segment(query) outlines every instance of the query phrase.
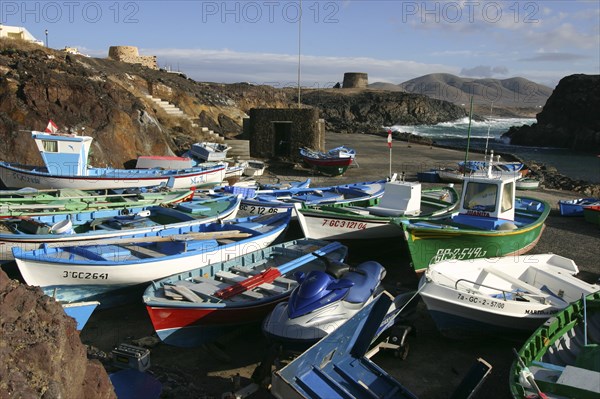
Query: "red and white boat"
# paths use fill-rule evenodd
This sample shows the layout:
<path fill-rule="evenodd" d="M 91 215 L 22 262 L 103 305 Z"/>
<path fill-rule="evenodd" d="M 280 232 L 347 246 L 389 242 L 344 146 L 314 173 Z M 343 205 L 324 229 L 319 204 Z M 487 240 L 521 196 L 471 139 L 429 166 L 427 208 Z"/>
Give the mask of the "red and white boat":
<path fill-rule="evenodd" d="M 299 239 L 272 246 L 261 250 L 245 254 L 234 259 L 205 266 L 153 282 L 145 291 L 143 299 L 156 332 L 162 341 L 175 346 L 192 347 L 214 340 L 230 331 L 235 326 L 260 322 L 280 302 L 287 299 L 292 291 L 299 283 L 291 276 L 298 272 L 307 272 L 313 270 L 326 270 L 327 266 L 343 260 L 347 253 L 347 248 L 339 243 L 307 239 Z"/>

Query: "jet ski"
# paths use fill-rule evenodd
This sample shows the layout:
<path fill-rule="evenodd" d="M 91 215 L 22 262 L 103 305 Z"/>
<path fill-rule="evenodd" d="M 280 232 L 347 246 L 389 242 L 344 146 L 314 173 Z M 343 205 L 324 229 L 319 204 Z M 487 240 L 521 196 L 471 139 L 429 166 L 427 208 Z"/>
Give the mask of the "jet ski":
<path fill-rule="evenodd" d="M 287 349 L 304 350 L 333 331 L 383 293 L 389 294 L 383 289 L 382 281 L 386 273 L 385 267 L 374 261 L 366 261 L 354 268 L 340 262 L 332 262 L 325 271 L 311 271 L 307 273 L 298 273 L 295 277 L 299 284 L 292 292 L 288 301 L 278 304 L 263 323 L 263 332 L 269 340 L 282 344 Z M 381 324 L 379 333 L 392 326 L 401 309 L 399 309 L 395 301 L 387 316 Z M 401 300 L 406 303 L 411 300 L 405 294 Z"/>

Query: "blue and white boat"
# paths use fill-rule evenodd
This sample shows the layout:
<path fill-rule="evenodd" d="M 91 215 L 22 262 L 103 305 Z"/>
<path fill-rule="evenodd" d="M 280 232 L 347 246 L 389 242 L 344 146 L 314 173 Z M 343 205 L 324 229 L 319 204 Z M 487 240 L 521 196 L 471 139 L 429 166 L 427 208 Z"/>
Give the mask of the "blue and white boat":
<path fill-rule="evenodd" d="M 193 201 L 176 204 L 174 208 L 159 206 L 105 210 L 68 214 L 50 215 L 27 218 L 4 219 L 0 220 L 0 260 L 12 260 L 12 247 L 19 247 L 23 252 L 39 248 L 42 244 L 68 246 L 85 245 L 91 241 L 109 239 L 116 240 L 138 234 L 149 234 L 171 228 L 182 228 L 205 223 L 235 218 L 240 204 L 240 196 L 220 196 L 197 197 Z"/>
<path fill-rule="evenodd" d="M 367 356 L 372 343 L 379 333 L 380 327 L 386 318 L 393 301 L 386 295 L 380 295 L 377 300 L 373 301 L 325 338 L 321 340 L 285 367 L 273 373 L 271 392 L 277 399 L 323 398 L 377 398 L 416 399 L 416 396 Z"/>
<path fill-rule="evenodd" d="M 35 251 L 24 251 L 17 247 L 13 248 L 13 254 L 22 277 L 28 285 L 41 287 L 46 294 L 64 302 L 72 302 L 86 300 L 99 300 L 103 306 L 112 306 L 119 296 L 113 292 L 119 290 L 124 291 L 173 274 L 182 273 L 206 265 L 225 261 L 267 247 L 285 231 L 290 219 L 290 213 L 244 218 L 222 223 L 198 224 L 167 228 L 160 231 L 122 237 L 114 243 L 56 247 L 45 245 Z"/>
<path fill-rule="evenodd" d="M 72 188 L 86 190 L 145 187 L 164 185 L 171 188 L 183 188 L 207 186 L 213 186 L 222 182 L 225 176 L 226 165 L 217 163 L 206 163 L 196 167 L 184 169 L 128 169 L 96 168 L 88 166 L 88 157 L 93 137 L 62 133 L 32 131 L 31 136 L 34 140 L 46 166 L 23 165 L 16 163 L 0 162 L 0 179 L 7 188 L 16 188 L 31 187 L 40 189 L 61 188 Z"/>
<path fill-rule="evenodd" d="M 313 188 L 298 188 L 266 190 L 257 190 L 252 197 L 246 197 L 241 200 L 240 210 L 251 215 L 284 212 L 296 208 L 294 204 L 317 205 L 335 204 L 374 199 L 383 196 L 385 184 L 390 180 L 386 179 L 376 181 L 355 183 Z"/>

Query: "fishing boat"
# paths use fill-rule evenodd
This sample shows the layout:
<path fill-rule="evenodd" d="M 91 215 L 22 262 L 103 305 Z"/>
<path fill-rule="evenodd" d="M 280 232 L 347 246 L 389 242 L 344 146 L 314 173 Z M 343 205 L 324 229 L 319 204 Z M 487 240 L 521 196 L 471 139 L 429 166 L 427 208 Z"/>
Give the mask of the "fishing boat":
<path fill-rule="evenodd" d="M 580 271 L 574 261 L 555 254 L 539 254 L 496 258 L 464 260 L 448 260 L 430 265 L 421 278 L 418 289 L 423 300 L 439 331 L 448 336 L 455 337 L 465 337 L 482 334 L 530 333 L 542 324 L 545 320 L 581 297 L 600 290 L 600 285 L 587 283 L 574 276 Z"/>
<path fill-rule="evenodd" d="M 204 266 L 153 282 L 145 291 L 143 299 L 155 330 L 160 339 L 167 344 L 187 347 L 200 345 L 227 333 L 227 330 L 240 325 L 260 322 L 272 309 L 277 303 L 288 298 L 293 288 L 297 286 L 296 280 L 292 277 L 294 273 L 315 270 L 325 270 L 329 263 L 335 261 L 343 261 L 347 253 L 347 248 L 339 243 L 305 239 L 299 239 L 257 250 L 224 262 Z"/>
<path fill-rule="evenodd" d="M 150 187 L 162 185 L 176 189 L 216 185 L 224 179 L 225 171 L 225 165 L 214 163 L 204 164 L 198 167 L 183 169 L 128 169 L 96 168 L 88 166 L 88 157 L 93 137 L 72 134 L 32 131 L 31 136 L 35 142 L 44 162 L 45 166 L 22 165 L 17 163 L 0 162 L 0 179 L 7 188 L 17 188 L 30 187 L 42 189 L 55 188 L 73 188 L 87 190 L 109 189 L 120 188 Z"/>
<path fill-rule="evenodd" d="M 509 385 L 512 397 L 516 399 L 535 398 L 559 399 L 564 398 L 590 399 L 600 397 L 600 291 L 583 297 L 549 318 L 530 337 L 523 345 L 519 351 L 515 351 L 516 358 L 511 367 L 509 375 Z"/>
<path fill-rule="evenodd" d="M 435 217 L 391 220 L 403 229 L 414 269 L 418 272 L 424 271 L 430 264 L 451 259 L 461 260 L 465 259 L 484 258 L 524 254 L 535 246 L 543 231 L 545 221 L 551 209 L 550 205 L 544 201 L 525 197 L 515 197 L 517 176 L 498 175 L 493 177 L 490 172 L 484 174 L 474 174 L 464 178 L 459 210 L 448 215 Z"/>
<path fill-rule="evenodd" d="M 237 219 L 230 221 L 166 228 L 160 231 L 121 237 L 117 241 L 107 244 L 96 242 L 89 245 L 70 246 L 66 243 L 61 243 L 57 246 L 44 244 L 40 249 L 24 251 L 17 247 L 12 249 L 19 270 L 24 280 L 28 285 L 41 287 L 45 293 L 60 301 L 71 302 L 87 300 L 99 300 L 102 306 L 116 305 L 134 291 L 130 288 L 143 286 L 154 280 L 195 269 L 202 266 L 235 258 L 268 246 L 283 233 L 289 222 L 290 214 L 281 214 Z"/>
<path fill-rule="evenodd" d="M 181 190 L 125 190 L 118 193 L 112 190 L 101 193 L 97 191 L 85 191 L 73 189 L 41 190 L 30 188 L 26 188 L 14 191 L 0 190 L 0 218 L 10 218 L 28 216 L 37 216 L 49 214 L 65 214 L 77 212 L 89 212 L 94 210 L 127 208 L 176 203 L 190 200 L 193 196 L 193 191 L 187 189 Z"/>
<path fill-rule="evenodd" d="M 258 190 L 253 193 L 253 196 L 246 196 L 241 200 L 240 210 L 249 214 L 266 214 L 271 213 L 286 212 L 291 209 L 295 209 L 295 204 L 302 204 L 311 205 L 322 204 L 346 203 L 361 200 L 367 200 L 377 198 L 383 195 L 385 186 L 387 179 L 382 180 L 313 188 L 292 187 L 288 189 Z M 296 212 L 292 213 L 295 217 Z"/>
<path fill-rule="evenodd" d="M 229 195 L 227 196 L 214 196 L 198 197 L 192 201 L 177 204 L 172 207 L 158 206 L 104 210 L 66 214 L 54 214 L 41 216 L 5 219 L 0 219 L 0 260 L 13 260 L 11 248 L 19 247 L 23 252 L 39 248 L 42 244 L 75 246 L 108 239 L 118 242 L 119 238 L 139 234 L 150 234 L 169 229 L 187 227 L 222 220 L 228 220 L 235 217 L 239 208 L 240 200 L 239 196 Z"/>
<path fill-rule="evenodd" d="M 258 160 L 247 160 L 246 163 L 246 167 L 243 173 L 244 176 L 251 177 L 259 177 L 263 175 L 266 168 L 266 166 L 265 162 Z"/>
<path fill-rule="evenodd" d="M 348 148 L 344 146 L 340 146 L 332 149 L 326 152 L 323 152 L 307 148 L 300 148 L 300 155 L 304 162 L 311 167 L 315 168 L 320 172 L 324 174 L 333 176 L 342 175 L 354 161 L 356 155 L 355 150 Z"/>
<path fill-rule="evenodd" d="M 422 190 L 421 183 L 397 181 L 385 182 L 383 197 L 343 203 L 335 203 L 324 205 L 303 205 L 297 210 L 298 220 L 303 232 L 306 237 L 318 239 L 366 239 L 402 236 L 402 230 L 390 223 L 392 219 L 407 217 L 425 217 L 438 215 L 450 212 L 458 205 L 459 195 L 453 187 L 449 186 Z"/>
<path fill-rule="evenodd" d="M 565 200 L 559 200 L 558 203 L 561 216 L 584 216 L 583 209 L 584 206 L 589 205 L 600 204 L 600 198 L 577 198 L 579 199 Z"/>
<path fill-rule="evenodd" d="M 232 148 L 226 144 L 211 142 L 200 142 L 192 145 L 190 149 L 190 154 L 194 157 L 198 158 L 204 162 L 223 161 L 227 156 L 228 150 Z"/>
<path fill-rule="evenodd" d="M 583 206 L 583 214 L 586 222 L 589 222 L 600 226 L 600 204 L 596 203 L 598 204 L 587 205 Z"/>
<path fill-rule="evenodd" d="M 81 302 L 62 303 L 63 309 L 67 315 L 75 320 L 77 330 L 80 331 L 84 328 L 95 309 L 97 308 L 100 303 L 97 301 L 85 301 Z"/>
<path fill-rule="evenodd" d="M 519 190 L 535 190 L 539 188 L 540 182 L 538 179 L 527 177 L 523 177 L 516 180 L 516 188 Z"/>

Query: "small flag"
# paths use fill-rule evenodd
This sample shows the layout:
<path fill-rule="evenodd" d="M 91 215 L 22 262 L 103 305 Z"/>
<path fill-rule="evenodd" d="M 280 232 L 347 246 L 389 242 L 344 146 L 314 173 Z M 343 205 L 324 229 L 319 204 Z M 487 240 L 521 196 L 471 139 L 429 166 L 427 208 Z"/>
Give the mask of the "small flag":
<path fill-rule="evenodd" d="M 55 133 L 59 130 L 57 125 L 51 120 L 49 120 L 48 124 L 44 132 L 51 133 Z"/>
<path fill-rule="evenodd" d="M 389 148 L 391 149 L 392 147 L 392 133 L 391 129 L 388 129 L 388 133 L 387 142 Z"/>

